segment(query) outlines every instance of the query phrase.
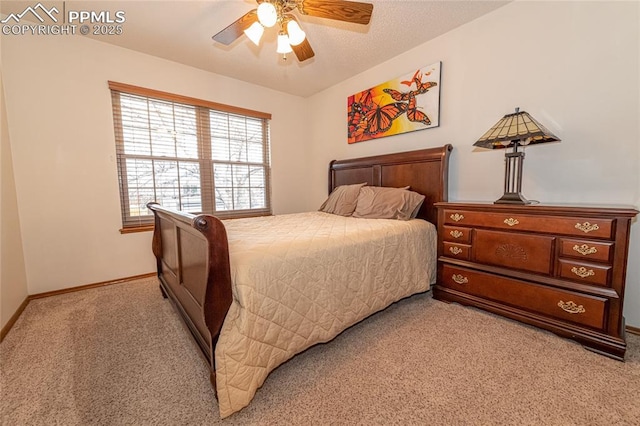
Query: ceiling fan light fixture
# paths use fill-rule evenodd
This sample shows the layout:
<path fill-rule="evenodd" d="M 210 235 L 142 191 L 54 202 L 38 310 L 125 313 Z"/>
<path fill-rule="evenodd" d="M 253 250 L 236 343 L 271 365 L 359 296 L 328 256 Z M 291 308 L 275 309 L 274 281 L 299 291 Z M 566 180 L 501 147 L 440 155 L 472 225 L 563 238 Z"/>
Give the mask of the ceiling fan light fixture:
<path fill-rule="evenodd" d="M 277 42 L 277 53 L 284 54 L 290 53 L 293 51 L 290 44 L 289 38 L 285 32 L 284 31 L 280 31 L 278 35 Z"/>
<path fill-rule="evenodd" d="M 306 33 L 301 29 L 299 25 L 296 21 L 292 19 L 287 22 L 286 28 L 289 39 L 290 45 L 294 46 L 298 45 L 304 41 L 306 37 Z"/>
<path fill-rule="evenodd" d="M 265 28 L 277 27 L 279 38 L 277 50 L 286 60 L 286 53 L 293 52 L 300 63 L 306 61 L 316 56 L 306 34 L 301 27 L 296 14 L 345 22 L 351 24 L 369 25 L 374 5 L 370 3 L 352 0 L 245 0 L 257 3 L 257 7 L 247 12 L 212 37 L 214 41 L 224 45 L 229 46 L 242 35 L 246 35 L 255 44 L 259 46 L 266 31 Z"/>
<path fill-rule="evenodd" d="M 258 6 L 257 11 L 258 19 L 261 24 L 265 27 L 269 28 L 274 26 L 277 22 L 278 16 L 275 6 L 271 3 L 265 1 Z"/>
<path fill-rule="evenodd" d="M 251 41 L 257 46 L 258 46 L 262 36 L 264 32 L 264 27 L 258 22 L 254 22 L 250 27 L 244 30 L 244 32 Z"/>

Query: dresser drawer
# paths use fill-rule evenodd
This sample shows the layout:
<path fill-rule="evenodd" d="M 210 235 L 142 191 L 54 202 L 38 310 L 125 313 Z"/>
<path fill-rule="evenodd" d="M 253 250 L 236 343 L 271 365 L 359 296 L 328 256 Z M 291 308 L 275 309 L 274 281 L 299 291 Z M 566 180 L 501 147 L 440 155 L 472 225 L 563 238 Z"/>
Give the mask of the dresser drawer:
<path fill-rule="evenodd" d="M 498 302 L 531 312 L 545 315 L 550 317 L 601 330 L 605 325 L 605 318 L 608 308 L 607 299 L 553 288 L 481 272 L 444 264 L 442 268 L 442 281 L 440 285 L 466 293 Z"/>
<path fill-rule="evenodd" d="M 471 242 L 471 230 L 470 228 L 443 226 L 443 240 L 448 241 L 461 243 L 465 243 L 467 244 Z"/>
<path fill-rule="evenodd" d="M 508 212 L 502 213 L 444 209 L 445 224 L 465 226 L 474 226 L 535 232 L 599 238 L 612 238 L 614 219 L 604 219 L 581 217 L 539 216 Z"/>
<path fill-rule="evenodd" d="M 543 274 L 550 274 L 553 266 L 553 245 L 555 238 L 550 236 L 515 233 L 477 229 L 474 238 L 474 261 L 482 263 L 516 269 Z"/>
<path fill-rule="evenodd" d="M 560 256 L 565 257 L 569 257 L 593 261 L 610 262 L 613 251 L 613 243 L 607 242 L 600 242 L 562 238 L 560 241 Z"/>
<path fill-rule="evenodd" d="M 443 255 L 449 257 L 466 260 L 470 259 L 470 247 L 469 245 L 453 243 L 447 242 L 442 243 L 444 246 Z"/>
<path fill-rule="evenodd" d="M 609 286 L 610 280 L 610 275 L 611 267 L 607 265 L 601 265 L 577 262 L 565 259 L 560 259 L 560 277 L 583 283 L 588 283 L 603 286 Z"/>

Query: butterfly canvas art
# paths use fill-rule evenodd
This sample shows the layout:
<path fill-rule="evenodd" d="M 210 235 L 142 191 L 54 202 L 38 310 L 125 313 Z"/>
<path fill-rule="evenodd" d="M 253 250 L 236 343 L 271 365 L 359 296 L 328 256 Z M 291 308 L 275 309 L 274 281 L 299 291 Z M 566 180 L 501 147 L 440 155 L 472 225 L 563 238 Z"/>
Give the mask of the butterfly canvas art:
<path fill-rule="evenodd" d="M 348 97 L 347 104 L 348 144 L 435 127 L 439 126 L 440 85 L 441 62 L 437 62 L 401 77 L 386 82 Z"/>

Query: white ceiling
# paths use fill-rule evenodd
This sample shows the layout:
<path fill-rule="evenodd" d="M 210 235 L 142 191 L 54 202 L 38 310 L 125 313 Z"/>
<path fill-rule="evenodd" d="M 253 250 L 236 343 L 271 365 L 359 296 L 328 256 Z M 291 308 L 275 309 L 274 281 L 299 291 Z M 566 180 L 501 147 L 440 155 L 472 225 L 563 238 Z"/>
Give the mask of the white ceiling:
<path fill-rule="evenodd" d="M 65 10 L 115 11 L 123 10 L 127 19 L 122 25 L 123 35 L 94 36 L 102 41 L 295 95 L 306 97 L 314 94 L 498 8 L 511 1 L 483 0 L 402 0 L 369 1 L 374 7 L 370 24 L 366 26 L 296 14 L 315 53 L 315 57 L 302 63 L 298 62 L 294 54 L 289 54 L 286 62 L 275 52 L 276 28 L 266 29 L 260 47 L 256 46 L 244 35 L 228 46 L 214 42 L 211 37 L 257 5 L 255 0 L 163 1 L 140 1 L 68 1 L 64 3 Z M 3 0 L 2 13 L 21 12 L 28 5 L 34 6 L 38 0 L 28 2 Z M 46 8 L 63 2 L 40 0 Z"/>

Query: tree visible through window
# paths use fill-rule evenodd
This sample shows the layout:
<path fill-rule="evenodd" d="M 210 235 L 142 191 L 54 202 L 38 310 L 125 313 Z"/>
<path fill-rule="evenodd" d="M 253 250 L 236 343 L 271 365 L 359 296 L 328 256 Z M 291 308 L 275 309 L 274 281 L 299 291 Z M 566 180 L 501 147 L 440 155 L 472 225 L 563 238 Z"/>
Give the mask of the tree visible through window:
<path fill-rule="evenodd" d="M 235 217 L 270 214 L 269 175 L 268 114 L 246 110 L 110 82 L 112 96 L 123 222 L 124 228 L 152 224 L 152 213 L 145 207 L 148 202 L 155 201 L 166 207 L 194 213 L 209 213 L 224 217 Z"/>

